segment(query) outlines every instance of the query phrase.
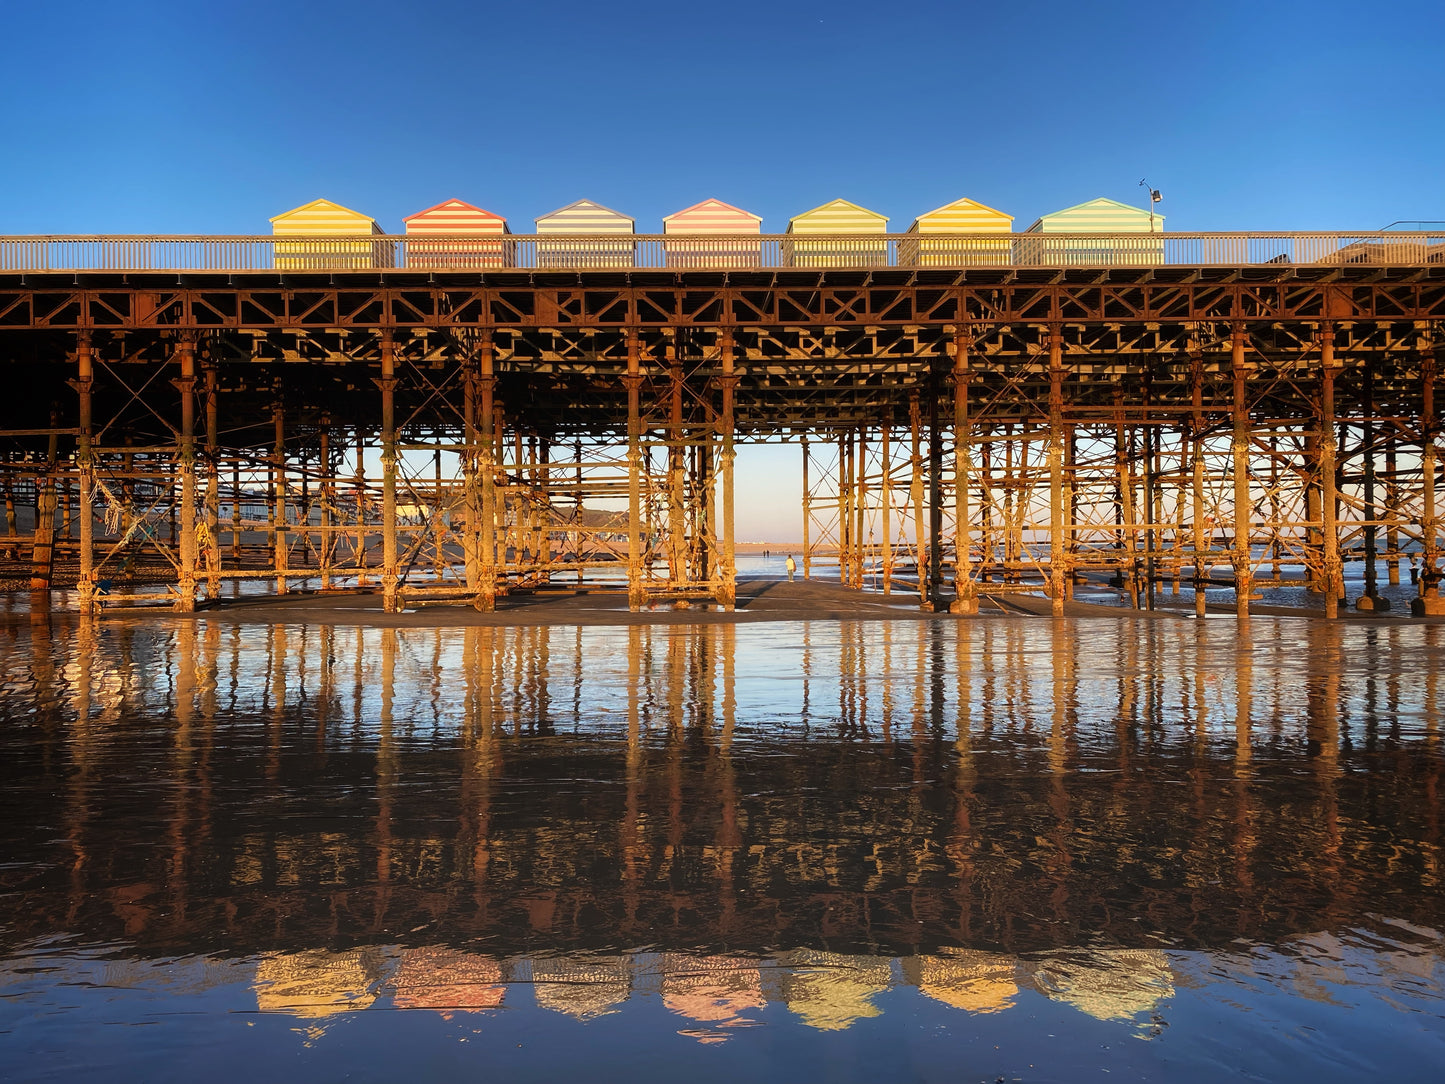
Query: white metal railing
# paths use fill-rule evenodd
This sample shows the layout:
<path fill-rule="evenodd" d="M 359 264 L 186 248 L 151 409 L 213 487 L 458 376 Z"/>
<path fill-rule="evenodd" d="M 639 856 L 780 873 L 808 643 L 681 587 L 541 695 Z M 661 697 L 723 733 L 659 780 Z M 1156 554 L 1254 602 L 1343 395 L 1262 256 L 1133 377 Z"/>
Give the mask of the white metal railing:
<path fill-rule="evenodd" d="M 0 273 L 57 271 L 324 272 L 353 270 L 488 271 L 511 269 L 607 271 L 634 269 L 766 269 L 1159 267 L 1356 265 L 1414 267 L 1445 263 L 1445 229 L 1437 231 L 1052 234 L 755 235 L 692 237 L 641 235 L 360 236 L 352 237 L 238 236 L 0 236 Z"/>

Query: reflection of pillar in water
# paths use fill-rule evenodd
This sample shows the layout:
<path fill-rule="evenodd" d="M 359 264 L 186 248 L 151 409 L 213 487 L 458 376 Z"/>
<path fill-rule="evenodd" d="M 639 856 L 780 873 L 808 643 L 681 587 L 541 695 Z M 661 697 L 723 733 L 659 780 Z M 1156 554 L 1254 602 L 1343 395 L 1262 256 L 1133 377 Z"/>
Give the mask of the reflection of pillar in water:
<path fill-rule="evenodd" d="M 1016 960 L 1011 956 L 972 950 L 945 950 L 946 955 L 923 955 L 904 958 L 901 962 L 904 979 L 932 999 L 972 1014 L 990 1014 L 1012 1008 L 1018 992 Z"/>
<path fill-rule="evenodd" d="M 628 699 L 627 739 L 625 763 L 625 810 L 619 829 L 622 864 L 621 875 L 627 930 L 634 928 L 640 901 L 641 871 L 645 856 L 641 803 L 644 760 L 641 740 L 642 726 L 640 703 L 642 695 L 641 677 L 645 630 L 641 626 L 628 627 L 627 685 Z"/>
<path fill-rule="evenodd" d="M 582 1020 L 591 1019 L 611 1012 L 630 997 L 631 983 L 629 960 L 623 956 L 575 956 L 571 957 L 543 957 L 534 959 L 532 965 L 533 987 L 537 1005 L 542 1008 L 567 1014 Z"/>
<path fill-rule="evenodd" d="M 757 1022 L 745 1015 L 750 1010 L 763 1008 L 766 1004 L 761 985 L 761 973 L 754 958 L 727 956 L 694 956 L 670 952 L 661 957 L 661 995 L 665 1009 L 704 1027 L 684 1030 L 680 1032 L 706 1044 L 724 1042 L 729 1036 L 727 1030 Z"/>
<path fill-rule="evenodd" d="M 1307 732 L 1308 750 L 1314 764 L 1320 810 L 1317 821 L 1320 838 L 1315 850 L 1330 884 L 1338 884 L 1336 876 L 1343 866 L 1336 785 L 1339 774 L 1340 734 L 1339 688 L 1343 663 L 1340 627 L 1331 622 L 1314 622 L 1309 629 L 1311 671 L 1307 695 Z"/>
<path fill-rule="evenodd" d="M 396 752 L 393 736 L 397 631 L 391 627 L 381 630 L 381 665 L 376 766 L 377 811 L 375 832 L 376 846 L 376 875 L 378 886 L 375 900 L 374 925 L 377 930 L 383 928 L 384 917 L 389 901 L 389 887 L 392 858 L 392 806 L 397 775 Z"/>
<path fill-rule="evenodd" d="M 832 1031 L 845 1030 L 858 1020 L 879 1016 L 882 1010 L 871 1000 L 876 994 L 886 991 L 892 983 L 891 961 L 884 957 L 839 954 L 809 949 L 800 949 L 786 954 L 781 960 L 790 970 L 783 984 L 785 1004 L 808 1026 L 819 1030 Z"/>
<path fill-rule="evenodd" d="M 457 1012 L 474 1013 L 501 1007 L 506 991 L 501 964 L 492 958 L 439 946 L 400 949 L 399 962 L 392 977 L 393 1005 L 399 1009 L 430 1009 L 440 1012 L 445 1020 Z"/>
<path fill-rule="evenodd" d="M 1165 952 L 1152 949 L 1110 949 L 1082 951 L 1074 950 L 1051 954 L 1042 961 L 1032 976 L 1032 985 L 1050 999 L 1066 1003 L 1099 1020 L 1130 1020 L 1156 1010 L 1157 1006 L 1174 995 L 1173 973 Z"/>

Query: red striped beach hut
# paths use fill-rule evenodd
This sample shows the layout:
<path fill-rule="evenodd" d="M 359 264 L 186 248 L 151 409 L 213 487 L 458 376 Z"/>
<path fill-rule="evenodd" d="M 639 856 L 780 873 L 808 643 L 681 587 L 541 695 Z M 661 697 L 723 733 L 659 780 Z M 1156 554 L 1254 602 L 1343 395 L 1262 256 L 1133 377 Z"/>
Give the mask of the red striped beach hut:
<path fill-rule="evenodd" d="M 682 268 L 749 268 L 761 265 L 761 242 L 743 239 L 761 234 L 761 217 L 714 198 L 710 198 L 663 218 L 666 266 Z"/>
<path fill-rule="evenodd" d="M 505 239 L 511 232 L 505 218 L 459 199 L 453 198 L 404 218 L 406 238 L 406 267 L 430 269 L 479 269 L 511 266 L 511 244 Z"/>

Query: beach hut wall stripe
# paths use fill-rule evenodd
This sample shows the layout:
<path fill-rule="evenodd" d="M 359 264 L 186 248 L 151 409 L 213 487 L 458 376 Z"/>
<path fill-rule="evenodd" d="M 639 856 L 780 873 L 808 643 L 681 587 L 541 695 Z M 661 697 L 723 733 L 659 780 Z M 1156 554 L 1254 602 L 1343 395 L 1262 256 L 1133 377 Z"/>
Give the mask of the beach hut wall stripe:
<path fill-rule="evenodd" d="M 404 219 L 404 227 L 407 234 L 428 233 L 465 234 L 475 233 L 500 234 L 510 233 L 507 220 L 503 217 L 482 209 L 459 199 L 451 199 L 425 210 L 414 213 Z"/>
<path fill-rule="evenodd" d="M 318 199 L 270 218 L 274 235 L 339 235 L 380 234 L 384 232 L 374 219 L 328 200 Z"/>
<path fill-rule="evenodd" d="M 887 217 L 842 199 L 836 199 L 825 204 L 790 218 L 788 233 L 835 234 L 859 233 L 864 234 L 886 233 Z"/>
<path fill-rule="evenodd" d="M 1042 216 L 1032 224 L 1026 232 L 1037 233 L 1067 232 L 1072 233 L 1110 233 L 1151 232 L 1150 211 L 1102 197 Z M 1156 212 L 1153 216 L 1153 229 L 1162 233 L 1164 217 Z"/>
<path fill-rule="evenodd" d="M 589 200 L 583 199 L 535 219 L 536 233 L 541 234 L 630 234 L 634 232 L 634 219 Z"/>
<path fill-rule="evenodd" d="M 756 234 L 761 232 L 761 217 L 716 199 L 708 199 L 663 218 L 664 234 Z"/>

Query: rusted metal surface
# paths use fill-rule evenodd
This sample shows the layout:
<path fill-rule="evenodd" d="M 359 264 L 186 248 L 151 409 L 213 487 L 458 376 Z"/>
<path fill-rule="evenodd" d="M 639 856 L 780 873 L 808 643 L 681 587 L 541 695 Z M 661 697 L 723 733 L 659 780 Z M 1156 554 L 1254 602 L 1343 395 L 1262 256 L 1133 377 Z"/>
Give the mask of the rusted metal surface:
<path fill-rule="evenodd" d="M 1445 331 L 1445 267 L 1332 263 L 1300 267 L 806 270 L 456 273 L 395 282 L 401 271 L 206 277 L 165 272 L 0 274 L 0 368 L 14 392 L 0 406 L 0 474 L 26 528 L 7 522 L 4 549 L 27 556 L 35 585 L 79 584 L 82 607 L 118 604 L 128 582 L 159 581 L 129 601 L 166 600 L 183 609 L 222 595 L 236 579 L 381 588 L 388 609 L 456 598 L 487 609 L 499 593 L 561 585 L 626 589 L 634 606 L 701 601 L 731 606 L 736 575 L 734 458 L 738 441 L 806 438 L 803 574 L 834 564 L 850 586 L 919 591 L 920 602 L 970 613 L 980 597 L 1045 591 L 1059 610 L 1079 573 L 1106 573 L 1140 605 L 1229 568 L 1243 618 L 1252 584 L 1278 577 L 1280 563 L 1300 565 L 1337 613 L 1344 559 L 1420 557 L 1422 600 L 1439 606 L 1438 437 L 1433 393 Z"/>

